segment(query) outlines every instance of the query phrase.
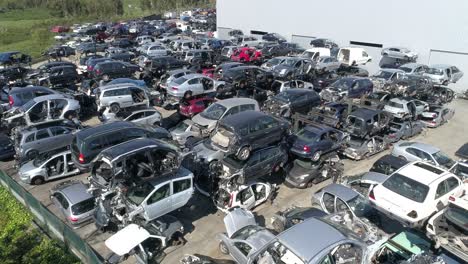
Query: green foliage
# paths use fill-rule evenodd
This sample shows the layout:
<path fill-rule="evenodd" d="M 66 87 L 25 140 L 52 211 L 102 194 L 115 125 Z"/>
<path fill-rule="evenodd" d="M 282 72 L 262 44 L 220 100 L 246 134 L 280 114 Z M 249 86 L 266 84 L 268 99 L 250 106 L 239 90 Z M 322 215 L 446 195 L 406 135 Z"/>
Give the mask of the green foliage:
<path fill-rule="evenodd" d="M 34 229 L 31 223 L 33 218 L 29 212 L 4 188 L 0 186 L 0 209 L 2 212 L 0 215 L 0 262 L 3 264 L 47 264 L 51 263 L 58 264 L 80 263 L 78 259 L 72 255 L 68 253 L 54 241 L 42 235 L 38 230 Z"/>

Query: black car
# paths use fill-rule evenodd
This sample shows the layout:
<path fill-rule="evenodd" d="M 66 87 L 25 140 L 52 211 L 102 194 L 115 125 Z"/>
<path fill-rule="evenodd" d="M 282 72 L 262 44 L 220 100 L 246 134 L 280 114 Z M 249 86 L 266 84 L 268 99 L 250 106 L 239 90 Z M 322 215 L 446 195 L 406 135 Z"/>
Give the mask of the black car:
<path fill-rule="evenodd" d="M 0 65 L 4 66 L 8 66 L 24 64 L 30 64 L 31 62 L 31 56 L 25 54 L 18 51 L 10 51 L 12 52 L 8 52 L 0 53 Z"/>
<path fill-rule="evenodd" d="M 367 136 L 372 136 L 377 134 L 383 131 L 388 128 L 388 124 L 392 121 L 392 116 L 388 113 L 381 110 L 372 109 L 366 108 L 358 108 L 352 112 L 348 115 L 344 129 L 347 132 L 352 136 L 360 138 L 364 138 Z"/>
<path fill-rule="evenodd" d="M 360 77 L 367 77 L 369 76 L 369 72 L 366 70 L 362 68 L 354 66 L 345 66 L 343 65 L 337 70 L 337 74 L 343 76 L 348 76 L 348 75 Z"/>
<path fill-rule="evenodd" d="M 182 60 L 177 59 L 171 56 L 160 56 L 162 57 L 158 57 L 152 58 L 149 62 L 145 67 L 145 70 L 152 72 L 152 73 L 160 76 L 164 73 L 169 70 L 178 69 L 189 65 L 188 63 Z"/>
<path fill-rule="evenodd" d="M 102 55 L 92 54 L 93 55 L 89 55 L 80 57 L 79 61 L 79 65 L 86 66 L 88 61 L 88 60 L 93 59 L 103 58 L 103 56 Z"/>
<path fill-rule="evenodd" d="M 12 67 L 0 69 L 0 77 L 1 75 L 4 79 L 4 81 L 11 82 L 9 81 L 14 81 L 16 80 L 25 78 L 28 71 L 29 70 L 25 68 L 20 66 L 14 66 Z"/>
<path fill-rule="evenodd" d="M 310 41 L 310 46 L 315 47 L 323 47 L 331 49 L 335 49 L 338 48 L 338 45 L 332 41 L 328 39 L 321 38 L 317 38 Z"/>
<path fill-rule="evenodd" d="M 392 174 L 394 172 L 409 163 L 405 160 L 388 154 L 380 158 L 375 162 L 370 170 L 372 172 L 376 172 L 388 175 Z"/>
<path fill-rule="evenodd" d="M 211 143 L 212 147 L 226 153 L 226 155 L 234 154 L 239 160 L 247 160 L 250 156 L 251 151 L 281 142 L 288 132 L 289 127 L 288 123 L 265 113 L 257 111 L 245 111 L 227 117 L 220 121 L 216 132 L 211 137 Z"/>
<path fill-rule="evenodd" d="M 228 83 L 232 83 L 244 81 L 255 86 L 265 87 L 268 81 L 274 79 L 272 72 L 263 70 L 262 68 L 255 66 L 237 66 L 224 71 L 223 75 L 222 80 Z"/>
<path fill-rule="evenodd" d="M 43 75 L 38 77 L 37 80 L 38 85 L 45 86 L 67 86 L 75 84 L 80 78 L 76 69 L 76 67 L 66 66 L 59 66 L 50 68 L 48 72 Z"/>
<path fill-rule="evenodd" d="M 374 88 L 373 83 L 369 78 L 355 77 L 342 77 L 320 92 L 320 95 L 323 100 L 329 102 L 338 102 L 343 101 L 347 98 L 360 98 L 364 95 L 372 93 Z"/>
<path fill-rule="evenodd" d="M 15 151 L 15 147 L 13 142 L 11 139 L 11 138 L 4 134 L 0 134 L 0 160 L 3 160 L 13 158 L 16 152 Z"/>
<path fill-rule="evenodd" d="M 262 110 L 270 114 L 280 117 L 287 118 L 291 118 L 295 113 L 299 113 L 304 114 L 308 113 L 312 108 L 320 105 L 321 101 L 320 97 L 315 91 L 301 88 L 294 88 L 281 92 L 265 102 Z"/>
<path fill-rule="evenodd" d="M 73 55 L 77 54 L 76 53 L 75 49 L 72 48 L 68 46 L 55 46 L 45 51 L 43 55 L 45 55 L 51 58 L 57 59 L 63 57 L 67 57 Z"/>
<path fill-rule="evenodd" d="M 129 63 L 117 61 L 108 61 L 102 62 L 97 64 L 94 68 L 93 73 L 93 77 L 97 80 L 101 80 L 101 79 L 105 81 L 116 78 L 129 78 L 133 76 L 135 72 L 139 71 L 139 67 L 135 65 Z"/>
<path fill-rule="evenodd" d="M 171 139 L 170 133 L 166 130 L 158 127 L 154 128 L 134 124 L 130 122 L 118 121 L 78 131 L 74 136 L 70 149 L 72 150 L 72 160 L 77 167 L 84 171 L 88 169 L 92 160 L 103 150 L 111 146 L 137 138 Z"/>
<path fill-rule="evenodd" d="M 309 207 L 291 207 L 282 212 L 277 212 L 272 218 L 272 225 L 274 230 L 279 233 L 283 231 L 312 217 L 319 218 L 328 215 L 328 214 L 321 210 L 317 208 L 313 207 L 307 208 Z"/>
<path fill-rule="evenodd" d="M 274 45 L 268 46 L 262 49 L 262 56 L 265 58 L 270 58 L 274 57 L 291 55 L 303 53 L 304 49 L 300 48 L 297 44 L 293 43 L 281 43 Z"/>
<path fill-rule="evenodd" d="M 128 48 L 132 46 L 133 46 L 133 44 L 130 40 L 125 38 L 120 38 L 122 39 L 116 39 L 110 44 L 114 47 L 123 48 Z"/>
<path fill-rule="evenodd" d="M 122 53 L 118 53 L 110 54 L 107 56 L 109 59 L 117 61 L 130 62 L 135 58 L 135 55 L 132 53 L 124 52 Z"/>
<path fill-rule="evenodd" d="M 347 117 L 349 110 L 349 105 L 346 103 L 340 103 L 330 102 L 315 108 L 311 110 L 308 114 L 307 119 L 313 122 L 317 123 L 324 124 L 331 127 L 339 128 L 343 127 Z M 351 105 L 351 112 L 359 108 L 355 105 Z"/>
<path fill-rule="evenodd" d="M 268 33 L 264 35 L 263 34 L 262 39 L 265 41 L 269 41 L 281 43 L 287 41 L 282 37 L 276 33 Z"/>
<path fill-rule="evenodd" d="M 228 156 L 221 161 L 222 169 L 220 176 L 221 179 L 226 179 L 239 184 L 244 184 L 277 172 L 286 165 L 288 158 L 288 153 L 281 144 L 275 146 L 271 146 L 253 151 L 248 159 L 243 161 L 238 159 L 234 156 Z"/>

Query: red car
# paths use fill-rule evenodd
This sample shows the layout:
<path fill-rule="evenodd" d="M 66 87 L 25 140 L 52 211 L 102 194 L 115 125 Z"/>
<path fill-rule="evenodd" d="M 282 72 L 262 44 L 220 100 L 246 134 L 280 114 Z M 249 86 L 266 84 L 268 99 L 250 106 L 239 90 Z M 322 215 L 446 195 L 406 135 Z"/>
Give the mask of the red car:
<path fill-rule="evenodd" d="M 261 60 L 262 54 L 262 52 L 251 47 L 243 47 L 241 48 L 236 50 L 231 56 L 231 60 L 237 62 L 252 62 Z"/>
<path fill-rule="evenodd" d="M 202 69 L 202 74 L 213 79 L 214 78 L 214 74 L 215 68 L 204 68 L 206 69 Z"/>
<path fill-rule="evenodd" d="M 203 111 L 213 102 L 214 102 L 214 99 L 209 97 L 203 97 L 199 98 L 193 99 L 184 104 L 179 105 L 179 113 L 187 117 L 192 117 L 197 114 Z"/>
<path fill-rule="evenodd" d="M 51 32 L 56 33 L 62 33 L 67 32 L 69 31 L 69 27 L 63 26 L 54 26 L 53 28 L 52 26 Z"/>

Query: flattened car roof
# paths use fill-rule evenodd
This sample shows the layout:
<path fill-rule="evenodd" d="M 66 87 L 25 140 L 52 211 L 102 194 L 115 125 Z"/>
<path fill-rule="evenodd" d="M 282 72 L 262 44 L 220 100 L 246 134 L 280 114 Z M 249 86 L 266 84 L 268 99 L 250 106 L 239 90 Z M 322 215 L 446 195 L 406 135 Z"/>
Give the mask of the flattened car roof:
<path fill-rule="evenodd" d="M 464 159 L 468 159 L 468 143 L 466 143 L 460 147 L 455 153 L 456 156 Z"/>

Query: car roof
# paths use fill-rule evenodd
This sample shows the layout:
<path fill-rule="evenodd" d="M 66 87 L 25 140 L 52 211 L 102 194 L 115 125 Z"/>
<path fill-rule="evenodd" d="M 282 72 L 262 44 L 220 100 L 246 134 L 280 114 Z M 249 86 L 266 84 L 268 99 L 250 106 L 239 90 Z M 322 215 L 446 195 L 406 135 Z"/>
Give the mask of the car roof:
<path fill-rule="evenodd" d="M 431 68 L 442 69 L 443 69 L 451 67 L 451 65 L 445 64 L 436 64 L 428 66 Z"/>
<path fill-rule="evenodd" d="M 124 82 L 122 83 L 118 83 L 110 84 L 98 87 L 98 88 L 100 91 L 104 91 L 112 89 L 121 88 L 135 87 L 136 88 L 140 89 L 142 88 L 132 82 Z"/>
<path fill-rule="evenodd" d="M 367 119 L 371 119 L 375 114 L 382 112 L 383 111 L 371 109 L 365 108 L 358 108 L 349 115 L 360 117 L 363 118 L 367 120 Z"/>
<path fill-rule="evenodd" d="M 314 124 L 307 124 L 304 128 L 304 129 L 309 131 L 323 133 L 327 131 L 334 130 L 330 127 L 322 124 L 316 123 L 312 123 Z"/>
<path fill-rule="evenodd" d="M 419 142 L 401 142 L 404 143 L 413 143 L 409 145 L 406 144 L 402 146 L 405 147 L 413 147 L 424 151 L 431 154 L 435 153 L 440 151 L 440 149 L 434 146 L 427 144 Z"/>
<path fill-rule="evenodd" d="M 80 182 L 78 183 L 72 184 L 58 190 L 56 191 L 60 191 L 67 199 L 71 204 L 75 204 L 91 198 L 93 198 L 93 196 L 87 192 L 87 188 L 88 189 L 86 185 Z"/>
<path fill-rule="evenodd" d="M 405 67 L 414 69 L 415 68 L 421 66 L 425 66 L 424 64 L 416 63 L 407 63 L 400 66 L 401 67 Z"/>
<path fill-rule="evenodd" d="M 253 99 L 249 98 L 230 98 L 228 99 L 221 100 L 214 102 L 217 104 L 219 104 L 228 108 L 235 106 L 239 106 L 238 105 L 251 103 L 252 104 L 257 104 L 257 101 Z"/>
<path fill-rule="evenodd" d="M 112 160 L 130 152 L 137 150 L 146 148 L 159 147 L 164 147 L 168 149 L 169 145 L 160 140 L 147 138 L 139 138 L 121 143 L 108 148 L 102 151 L 101 154 L 104 155 Z"/>
<path fill-rule="evenodd" d="M 399 69 L 385 68 L 383 69 L 382 69 L 379 71 L 388 72 L 394 73 L 397 72 L 404 73 L 404 71 Z"/>
<path fill-rule="evenodd" d="M 437 167 L 426 162 L 417 161 L 408 164 L 394 173 L 398 173 L 409 178 L 425 185 L 429 185 L 436 180 L 446 176 L 451 173 L 439 167 Z"/>
<path fill-rule="evenodd" d="M 258 111 L 252 111 L 248 110 L 250 111 L 245 111 L 226 117 L 220 121 L 223 124 L 234 127 L 238 127 L 249 123 L 252 121 L 257 120 L 257 119 L 265 116 L 269 116 L 268 114 Z"/>
<path fill-rule="evenodd" d="M 309 218 L 303 222 L 293 226 L 277 236 L 277 239 L 284 245 L 307 263 L 310 260 L 326 248 L 342 240 L 347 239 L 346 236 L 332 226 L 323 221 L 316 218 Z M 321 238 L 318 240 L 315 238 Z"/>
<path fill-rule="evenodd" d="M 36 90 L 45 90 L 49 91 L 53 93 L 57 93 L 57 92 L 49 88 L 41 86 L 28 86 L 24 87 L 13 87 L 9 92 L 10 95 L 15 94 L 23 93 L 26 92 L 30 92 Z"/>
<path fill-rule="evenodd" d="M 348 201 L 354 198 L 359 195 L 359 193 L 352 189 L 346 186 L 339 184 L 330 184 L 322 189 L 322 192 L 327 192 L 334 195 L 347 202 Z"/>
<path fill-rule="evenodd" d="M 195 78 L 201 78 L 199 77 L 210 78 L 202 74 L 196 73 L 190 73 L 192 74 L 188 74 L 184 76 L 183 77 L 188 80 Z"/>
<path fill-rule="evenodd" d="M 65 100 L 69 99 L 67 98 L 62 94 L 55 93 L 57 94 L 52 94 L 36 97 L 31 100 L 34 100 L 35 102 L 39 102 L 47 100 L 56 99 L 67 99 Z"/>
<path fill-rule="evenodd" d="M 390 154 L 388 154 L 383 156 L 375 162 L 375 164 L 382 163 L 387 163 L 393 165 L 399 166 L 401 167 L 407 164 L 408 162 L 405 160 L 401 158 L 396 157 Z"/>
<path fill-rule="evenodd" d="M 81 139 L 85 139 L 91 136 L 98 135 L 107 132 L 129 128 L 136 127 L 136 124 L 135 124 L 131 122 L 121 121 L 118 121 L 109 123 L 99 125 L 95 127 L 92 127 L 81 130 L 76 133 L 75 136 Z"/>

